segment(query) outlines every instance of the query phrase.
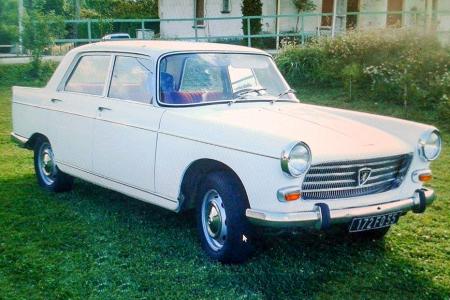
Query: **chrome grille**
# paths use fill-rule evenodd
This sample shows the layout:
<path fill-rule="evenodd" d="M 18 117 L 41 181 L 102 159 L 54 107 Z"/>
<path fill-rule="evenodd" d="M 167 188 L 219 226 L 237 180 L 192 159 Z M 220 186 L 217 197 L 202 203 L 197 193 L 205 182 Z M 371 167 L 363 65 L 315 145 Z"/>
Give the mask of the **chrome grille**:
<path fill-rule="evenodd" d="M 332 199 L 354 197 L 384 192 L 398 187 L 402 182 L 410 164 L 412 156 L 411 154 L 404 154 L 395 156 L 372 159 L 324 163 L 311 166 L 305 177 L 302 186 L 302 197 L 305 199 Z M 360 170 L 364 168 L 370 168 L 371 172 L 366 182 L 359 185 Z"/>

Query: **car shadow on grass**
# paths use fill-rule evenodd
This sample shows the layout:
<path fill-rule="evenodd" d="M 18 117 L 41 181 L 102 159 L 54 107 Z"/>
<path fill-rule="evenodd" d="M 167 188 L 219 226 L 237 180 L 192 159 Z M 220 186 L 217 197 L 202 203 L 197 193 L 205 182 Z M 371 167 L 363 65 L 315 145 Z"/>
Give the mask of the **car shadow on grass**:
<path fill-rule="evenodd" d="M 388 235 L 385 241 L 356 242 L 342 236 L 314 231 L 302 231 L 294 235 L 261 237 L 257 253 L 248 263 L 241 265 L 223 265 L 207 260 L 199 246 L 193 215 L 189 213 L 180 215 L 77 179 L 73 192 L 58 194 L 51 194 L 40 190 L 33 175 L 0 180 L 2 198 L 9 197 L 17 198 L 17 201 L 3 201 L 3 210 L 12 210 L 26 222 L 27 215 L 40 214 L 48 222 L 54 219 L 59 225 L 52 229 L 53 239 L 62 241 L 58 243 L 48 243 L 46 251 L 50 257 L 62 251 L 68 258 L 48 274 L 44 273 L 35 281 L 40 282 L 41 278 L 56 276 L 73 276 L 69 290 L 75 281 L 90 293 L 106 297 L 113 295 L 118 285 L 123 286 L 125 281 L 130 281 L 125 295 L 170 294 L 171 289 L 177 289 L 176 294 L 204 297 L 309 298 L 444 298 L 450 291 L 436 284 L 408 254 L 391 250 L 396 246 L 394 237 Z M 44 247 L 40 239 L 48 239 L 48 235 L 39 235 L 44 231 L 40 228 L 28 236 L 23 244 L 29 246 L 35 242 L 38 247 Z M 68 275 L 64 273 L 65 265 L 71 265 L 79 274 L 73 272 Z M 69 256 L 74 251 L 81 251 L 84 260 L 77 261 L 78 256 Z M 64 220 L 70 220 L 70 226 L 64 226 Z M 29 226 L 20 228 L 25 231 Z M 14 218 L 9 221 L 14 225 Z"/>

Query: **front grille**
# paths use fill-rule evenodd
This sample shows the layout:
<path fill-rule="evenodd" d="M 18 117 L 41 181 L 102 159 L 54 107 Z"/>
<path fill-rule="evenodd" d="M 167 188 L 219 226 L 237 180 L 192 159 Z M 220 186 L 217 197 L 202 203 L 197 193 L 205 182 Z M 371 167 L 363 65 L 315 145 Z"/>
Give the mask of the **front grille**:
<path fill-rule="evenodd" d="M 412 156 L 411 154 L 393 156 L 373 159 L 324 163 L 311 166 L 305 177 L 302 186 L 302 197 L 305 199 L 333 199 L 354 197 L 384 192 L 398 187 L 402 182 L 410 164 Z M 371 169 L 371 173 L 366 182 L 361 182 L 364 176 L 359 173 L 368 172 L 363 170 Z"/>

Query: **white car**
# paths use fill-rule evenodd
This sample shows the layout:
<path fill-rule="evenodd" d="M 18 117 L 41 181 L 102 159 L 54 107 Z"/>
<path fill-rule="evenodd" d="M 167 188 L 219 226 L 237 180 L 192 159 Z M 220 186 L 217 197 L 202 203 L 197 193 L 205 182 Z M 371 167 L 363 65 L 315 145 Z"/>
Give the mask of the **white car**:
<path fill-rule="evenodd" d="M 270 55 L 260 50 L 245 47 L 219 44 L 155 41 L 124 41 L 86 45 L 75 49 L 65 56 L 45 88 L 13 87 L 13 138 L 34 152 L 34 160 L 38 183 L 46 190 L 57 192 L 71 190 L 74 176 L 176 212 L 195 208 L 201 244 L 210 258 L 227 263 L 244 262 L 252 252 L 256 235 L 254 230 L 260 226 L 287 229 L 311 226 L 323 230 L 335 225 L 346 226 L 347 234 L 380 239 L 398 219 L 409 211 L 420 213 L 436 198 L 432 189 L 422 187 L 431 177 L 430 162 L 438 157 L 441 147 L 439 131 L 432 126 L 376 115 L 300 103 L 278 70 Z"/>
<path fill-rule="evenodd" d="M 114 34 L 109 34 L 102 37 L 103 42 L 104 41 L 115 40 L 124 40 L 131 39 L 130 35 L 127 33 L 112 33 Z"/>

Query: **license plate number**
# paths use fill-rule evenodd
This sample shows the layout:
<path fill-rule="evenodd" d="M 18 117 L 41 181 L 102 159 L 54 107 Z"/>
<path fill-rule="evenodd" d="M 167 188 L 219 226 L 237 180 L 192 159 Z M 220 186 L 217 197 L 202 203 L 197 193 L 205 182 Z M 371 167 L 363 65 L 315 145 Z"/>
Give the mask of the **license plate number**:
<path fill-rule="evenodd" d="M 392 213 L 370 216 L 355 218 L 353 219 L 348 232 L 357 232 L 371 230 L 380 228 L 387 227 L 396 223 L 400 216 L 401 212 L 392 212 Z"/>

